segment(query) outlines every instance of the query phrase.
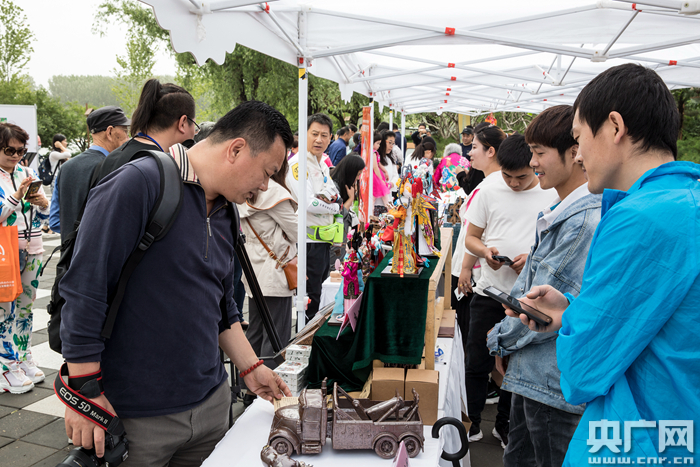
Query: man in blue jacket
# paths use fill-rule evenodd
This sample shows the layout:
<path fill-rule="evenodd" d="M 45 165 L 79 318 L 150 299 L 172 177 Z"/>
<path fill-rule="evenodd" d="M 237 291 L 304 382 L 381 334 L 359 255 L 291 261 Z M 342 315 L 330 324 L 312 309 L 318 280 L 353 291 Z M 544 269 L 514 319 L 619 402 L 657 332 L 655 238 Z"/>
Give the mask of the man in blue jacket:
<path fill-rule="evenodd" d="M 533 120 L 525 132 L 525 138 L 532 151 L 530 165 L 534 168 L 543 189 L 554 188 L 558 196 L 551 205 L 539 213 L 536 226 L 535 240 L 522 271 L 510 294 L 518 299 L 534 286 L 549 284 L 561 292 L 568 292 L 575 296 L 580 292 L 585 260 L 594 233 L 600 219 L 601 195 L 594 195 L 589 192 L 583 167 L 575 161 L 579 147 L 571 135 L 571 130 L 574 112 L 571 106 L 561 105 L 546 109 Z M 502 389 L 512 392 L 509 433 L 504 455 L 504 466 L 535 465 L 542 467 L 557 467 L 562 465 L 568 446 L 584 410 L 584 405 L 570 405 L 564 398 L 559 385 L 560 373 L 557 366 L 556 351 L 556 334 L 543 334 L 532 331 L 517 318 L 507 317 L 494 327 L 488 338 L 488 346 L 492 355 L 496 355 L 496 366 L 504 375 Z"/>
<path fill-rule="evenodd" d="M 700 419 L 700 322 L 697 317 L 700 287 L 700 165 L 676 161 L 680 119 L 673 96 L 656 72 L 632 63 L 608 69 L 592 80 L 576 99 L 572 134 L 579 144 L 579 156 L 588 174 L 590 192 L 603 194 L 601 220 L 592 241 L 578 298 L 563 294 L 550 285 L 534 287 L 523 300 L 550 316 L 554 321 L 542 331 L 557 332 L 557 361 L 561 374 L 561 389 L 568 403 L 588 404 L 565 458 L 565 466 L 611 463 L 660 464 L 699 463 L 694 439 L 694 422 Z M 521 320 L 535 331 L 535 324 L 522 315 Z"/>
<path fill-rule="evenodd" d="M 242 372 L 247 387 L 269 401 L 290 392 L 279 376 L 260 363 L 242 331 L 233 295 L 234 222 L 227 207 L 228 203 L 242 203 L 257 192 L 266 190 L 270 176 L 280 169 L 293 138 L 288 122 L 279 112 L 262 102 L 247 101 L 219 119 L 208 138 L 187 151 L 179 143 L 171 148 L 183 180 L 182 206 L 168 234 L 151 246 L 131 276 L 110 339 L 100 337 L 109 304 L 124 264 L 142 237 L 160 191 L 160 176 L 155 159 L 146 157 L 127 164 L 104 178 L 90 193 L 75 246 L 71 266 L 59 285 L 66 302 L 62 312 L 61 336 L 70 378 L 89 378 L 102 371 L 103 394 L 91 400 L 123 419 L 130 445 L 125 467 L 156 465 L 200 465 L 227 431 L 230 400 L 228 377 L 219 356 L 220 346 Z M 65 430 L 76 446 L 94 447 L 100 457 L 104 451 L 104 430 L 67 408 Z M 224 327 L 220 305 L 224 296 L 230 328 Z"/>
<path fill-rule="evenodd" d="M 334 167 L 344 158 L 347 153 L 347 149 L 348 143 L 351 138 L 353 134 L 348 127 L 341 127 L 337 132 L 337 139 L 329 146 L 328 153 L 330 159 Z"/>

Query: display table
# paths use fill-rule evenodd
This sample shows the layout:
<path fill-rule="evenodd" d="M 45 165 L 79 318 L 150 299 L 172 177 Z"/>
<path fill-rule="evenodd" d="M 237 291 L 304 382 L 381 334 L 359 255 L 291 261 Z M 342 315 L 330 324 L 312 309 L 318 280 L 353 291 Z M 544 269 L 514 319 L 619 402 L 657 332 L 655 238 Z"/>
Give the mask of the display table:
<path fill-rule="evenodd" d="M 272 404 L 257 398 L 220 442 L 207 460 L 203 463 L 203 467 L 250 467 L 263 465 L 260 459 L 260 452 L 267 442 L 274 413 Z M 460 419 L 462 410 L 466 411 L 466 397 L 464 381 L 464 357 L 459 329 L 455 329 L 455 338 L 439 338 L 436 343 L 444 352 L 443 361 L 435 366 L 440 375 L 438 418 L 448 416 Z M 293 458 L 311 464 L 315 467 L 371 466 L 386 467 L 391 463 L 379 457 L 371 450 L 346 451 L 337 451 L 332 449 L 332 444 L 329 439 L 320 455 L 294 455 Z M 449 452 L 456 452 L 461 448 L 456 428 L 446 427 L 441 430 L 439 439 L 432 439 L 431 434 L 431 427 L 424 427 L 425 451 L 410 461 L 412 467 L 433 467 L 439 465 L 447 467 L 452 465 L 440 458 L 443 449 Z M 470 467 L 468 455 L 462 462 L 463 467 Z"/>
<path fill-rule="evenodd" d="M 373 359 L 380 360 L 385 363 L 420 365 L 423 352 L 426 327 L 426 315 L 430 278 L 437 266 L 438 261 L 431 259 L 430 267 L 424 268 L 418 278 L 381 277 L 381 273 L 387 265 L 393 254 L 389 253 L 367 280 L 362 298 L 361 309 L 355 333 L 348 325 L 338 339 L 339 327 L 324 323 L 314 336 L 307 377 L 310 387 L 319 388 L 323 379 L 327 377 L 329 386 L 336 381 L 347 391 L 357 391 L 361 390 L 371 371 Z"/>

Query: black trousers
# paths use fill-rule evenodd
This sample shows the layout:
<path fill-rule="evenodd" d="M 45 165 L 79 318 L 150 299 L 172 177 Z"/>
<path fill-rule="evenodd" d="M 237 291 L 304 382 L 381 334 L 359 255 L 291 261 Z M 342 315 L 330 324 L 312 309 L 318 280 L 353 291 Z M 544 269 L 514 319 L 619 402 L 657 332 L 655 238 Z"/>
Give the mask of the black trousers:
<path fill-rule="evenodd" d="M 494 300 L 474 293 L 470 306 L 470 314 L 469 335 L 467 341 L 466 385 L 469 417 L 474 424 L 479 426 L 481 422 L 481 414 L 484 408 L 488 390 L 489 375 L 495 366 L 495 358 L 490 356 L 486 343 L 488 331 L 505 317 L 505 311 L 502 305 Z M 509 419 L 511 393 L 501 390 L 496 425 L 506 425 Z"/>
<path fill-rule="evenodd" d="M 307 293 L 310 299 L 306 312 L 307 320 L 311 320 L 315 316 L 319 309 L 322 287 L 322 283 L 329 277 L 330 271 L 330 243 L 307 243 L 307 268 L 306 272 L 307 276 Z"/>
<path fill-rule="evenodd" d="M 287 345 L 291 337 L 292 315 L 292 296 L 283 297 L 265 296 L 264 298 L 271 316 L 274 325 L 283 347 Z M 260 357 L 264 356 L 269 357 L 275 353 L 267 333 L 264 327 L 261 315 L 255 300 L 249 300 L 249 326 L 246 336 L 256 354 Z"/>
<path fill-rule="evenodd" d="M 562 467 L 569 444 L 580 421 L 581 415 L 566 412 L 514 393 L 512 398 L 511 419 L 509 435 L 509 442 L 504 453 L 503 461 L 505 467 Z"/>

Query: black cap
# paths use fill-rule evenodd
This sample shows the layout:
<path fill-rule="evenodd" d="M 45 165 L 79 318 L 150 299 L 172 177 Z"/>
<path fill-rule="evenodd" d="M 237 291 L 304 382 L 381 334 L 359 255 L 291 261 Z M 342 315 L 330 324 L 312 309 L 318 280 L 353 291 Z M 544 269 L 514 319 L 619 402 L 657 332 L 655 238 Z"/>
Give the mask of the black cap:
<path fill-rule="evenodd" d="M 87 118 L 87 124 L 91 133 L 97 133 L 105 130 L 110 126 L 128 126 L 132 123 L 126 116 L 123 110 L 116 106 L 106 106 L 93 111 Z"/>
<path fill-rule="evenodd" d="M 469 134 L 474 134 L 474 130 L 473 127 L 469 126 L 466 126 L 461 133 L 464 134 L 471 135 Z"/>

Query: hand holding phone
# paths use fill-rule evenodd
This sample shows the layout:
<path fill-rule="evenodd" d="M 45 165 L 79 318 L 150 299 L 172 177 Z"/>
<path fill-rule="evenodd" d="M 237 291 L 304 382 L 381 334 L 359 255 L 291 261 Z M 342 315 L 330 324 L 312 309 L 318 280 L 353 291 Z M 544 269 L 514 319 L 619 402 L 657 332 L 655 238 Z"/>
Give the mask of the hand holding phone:
<path fill-rule="evenodd" d="M 501 263 L 502 263 L 507 266 L 511 266 L 513 264 L 513 260 L 506 256 L 494 255 L 492 255 L 492 259 Z"/>
<path fill-rule="evenodd" d="M 41 187 L 43 183 L 41 180 L 36 180 L 38 181 L 33 181 L 30 183 L 25 196 L 29 197 L 37 193 Z"/>
<path fill-rule="evenodd" d="M 483 257 L 486 262 L 490 268 L 496 271 L 500 269 L 503 265 L 503 263 L 493 258 L 500 254 L 497 248 L 493 247 L 487 247 L 483 253 Z"/>
<path fill-rule="evenodd" d="M 484 289 L 484 293 L 491 298 L 499 302 L 512 310 L 517 314 L 523 314 L 530 320 L 534 321 L 539 328 L 534 330 L 542 331 L 543 330 L 553 323 L 553 321 L 551 317 L 532 307 L 520 301 L 514 297 L 491 286 Z"/>

